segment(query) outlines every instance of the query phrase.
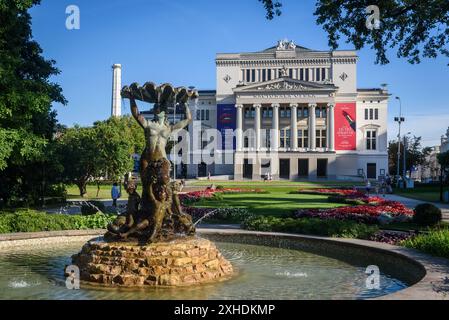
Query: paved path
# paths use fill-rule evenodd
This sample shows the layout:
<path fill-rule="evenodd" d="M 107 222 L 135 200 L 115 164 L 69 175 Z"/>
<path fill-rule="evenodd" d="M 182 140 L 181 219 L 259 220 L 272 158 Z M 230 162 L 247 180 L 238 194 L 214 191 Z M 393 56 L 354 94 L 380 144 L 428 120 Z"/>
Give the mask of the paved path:
<path fill-rule="evenodd" d="M 418 204 L 425 203 L 425 201 L 413 199 L 405 197 L 392 194 L 390 195 L 386 195 L 385 198 L 389 200 L 398 201 L 402 203 L 406 206 L 411 209 L 415 208 Z M 449 222 L 449 204 L 445 204 L 432 202 L 428 202 L 433 204 L 442 210 L 443 218 L 443 220 Z"/>

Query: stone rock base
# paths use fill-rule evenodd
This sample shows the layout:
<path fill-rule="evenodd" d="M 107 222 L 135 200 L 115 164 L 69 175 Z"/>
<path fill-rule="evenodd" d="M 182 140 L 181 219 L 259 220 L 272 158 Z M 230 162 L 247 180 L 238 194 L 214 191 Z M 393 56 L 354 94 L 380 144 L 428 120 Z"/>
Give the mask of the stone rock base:
<path fill-rule="evenodd" d="M 194 238 L 185 238 L 168 242 L 154 243 L 142 246 L 136 243 L 102 242 L 91 241 L 85 244 L 80 253 L 72 256 L 72 263 L 80 268 L 80 277 L 82 281 L 111 286 L 135 287 L 150 286 L 181 286 L 192 285 L 217 281 L 229 278 L 233 273 L 233 268 L 230 262 L 224 258 L 213 243 L 206 239 Z"/>

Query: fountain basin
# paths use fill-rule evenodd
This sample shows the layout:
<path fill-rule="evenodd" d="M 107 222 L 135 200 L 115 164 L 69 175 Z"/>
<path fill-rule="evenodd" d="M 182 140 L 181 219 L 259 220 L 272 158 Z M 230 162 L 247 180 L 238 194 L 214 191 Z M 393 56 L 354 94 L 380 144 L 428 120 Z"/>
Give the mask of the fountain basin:
<path fill-rule="evenodd" d="M 68 290 L 65 285 L 66 280 L 62 271 L 71 261 L 70 256 L 77 253 L 83 244 L 90 239 L 103 234 L 105 230 L 89 231 L 67 231 L 0 235 L 0 299 L 187 299 L 388 299 L 448 299 L 447 273 L 449 275 L 449 260 L 433 257 L 415 250 L 375 242 L 351 239 L 337 239 L 291 234 L 246 231 L 242 230 L 220 230 L 198 229 L 199 236 L 214 241 L 221 252 L 233 265 L 239 273 L 227 281 L 193 286 L 171 287 L 147 287 L 137 288 L 90 286 L 82 284 L 80 290 Z M 364 286 L 366 278 L 365 269 L 368 264 L 378 265 L 381 272 L 381 290 L 367 290 Z"/>
<path fill-rule="evenodd" d="M 186 237 L 167 242 L 153 243 L 146 245 L 130 242 L 105 242 L 100 238 L 87 242 L 79 253 L 72 257 L 72 264 L 78 266 L 80 270 L 80 279 L 87 282 L 110 286 L 136 287 L 147 286 L 185 286 L 224 280 L 233 274 L 233 268 L 230 262 L 225 259 L 214 244 L 210 240 L 193 237 Z"/>

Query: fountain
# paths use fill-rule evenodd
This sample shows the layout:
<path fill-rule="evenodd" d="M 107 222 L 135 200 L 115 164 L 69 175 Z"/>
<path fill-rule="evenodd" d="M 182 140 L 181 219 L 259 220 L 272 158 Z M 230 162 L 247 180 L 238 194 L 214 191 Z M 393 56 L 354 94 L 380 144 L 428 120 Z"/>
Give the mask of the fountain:
<path fill-rule="evenodd" d="M 183 212 L 179 199 L 180 183 L 170 181 L 171 164 L 166 155 L 166 144 L 172 132 L 186 127 L 192 119 L 187 101 L 198 98 L 197 90 L 182 88 L 176 88 L 169 84 L 157 86 L 151 81 L 141 87 L 135 83 L 122 89 L 122 97 L 130 100 L 131 110 L 133 116 L 145 132 L 146 146 L 140 161 L 140 174 L 142 186 L 142 196 L 136 192 L 135 182 L 131 180 L 125 181 L 125 188 L 129 195 L 126 214 L 118 217 L 115 222 L 108 226 L 108 231 L 101 240 L 87 242 L 80 252 L 72 257 L 72 263 L 80 268 L 80 280 L 88 282 L 112 286 L 136 287 L 145 286 L 181 286 L 218 281 L 229 278 L 233 273 L 233 267 L 221 254 L 212 241 L 195 237 L 195 227 L 190 216 Z M 184 108 L 185 119 L 171 125 L 167 122 L 167 114 L 178 105 Z M 152 121 L 147 120 L 139 112 L 136 100 L 154 104 L 153 111 L 154 117 Z"/>

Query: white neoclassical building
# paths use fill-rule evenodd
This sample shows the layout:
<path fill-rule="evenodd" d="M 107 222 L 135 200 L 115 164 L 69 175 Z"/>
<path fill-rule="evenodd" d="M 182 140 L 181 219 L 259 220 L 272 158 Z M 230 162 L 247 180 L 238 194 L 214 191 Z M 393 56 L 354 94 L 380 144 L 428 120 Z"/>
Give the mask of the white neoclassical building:
<path fill-rule="evenodd" d="M 219 53 L 216 57 L 216 90 L 201 91 L 198 106 L 194 112 L 195 121 L 188 130 L 216 128 L 225 133 L 235 129 L 234 145 L 222 154 L 231 154 L 234 163 L 193 163 L 177 167 L 178 175 L 193 177 L 225 175 L 235 179 L 260 179 L 268 173 L 275 179 L 352 179 L 364 176 L 375 180 L 388 172 L 387 137 L 387 111 L 389 95 L 385 88 L 357 89 L 357 55 L 355 51 L 317 51 L 298 46 L 291 41 L 283 40 L 275 46 L 259 52 L 241 53 Z M 208 144 L 200 141 L 200 145 Z M 191 154 L 192 158 L 199 155 Z"/>

